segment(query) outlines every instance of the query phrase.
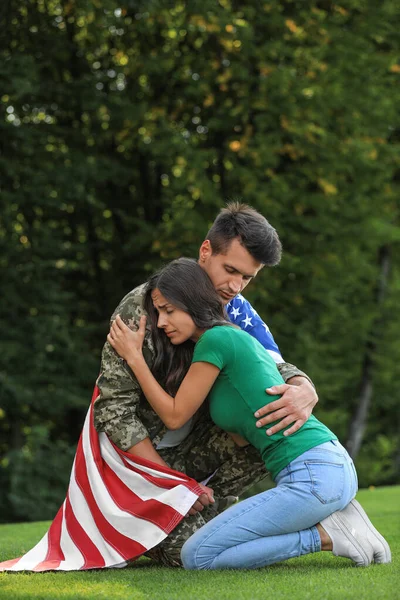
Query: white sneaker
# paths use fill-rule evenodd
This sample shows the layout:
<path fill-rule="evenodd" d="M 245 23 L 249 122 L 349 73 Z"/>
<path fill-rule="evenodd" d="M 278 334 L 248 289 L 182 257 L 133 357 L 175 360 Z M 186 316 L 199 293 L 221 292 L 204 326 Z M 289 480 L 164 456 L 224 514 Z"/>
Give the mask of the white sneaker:
<path fill-rule="evenodd" d="M 375 563 L 391 563 L 391 553 L 389 545 L 385 539 L 376 529 L 372 524 L 363 508 L 356 500 L 352 500 L 347 507 L 339 512 L 347 519 L 360 535 L 365 536 L 369 541 L 373 548 L 373 559 Z"/>
<path fill-rule="evenodd" d="M 372 561 L 374 552 L 371 544 L 367 538 L 359 533 L 346 518 L 342 513 L 344 511 L 337 511 L 320 522 L 320 524 L 328 534 L 332 541 L 334 555 L 348 558 L 354 561 L 358 567 L 366 567 L 370 565 Z"/>

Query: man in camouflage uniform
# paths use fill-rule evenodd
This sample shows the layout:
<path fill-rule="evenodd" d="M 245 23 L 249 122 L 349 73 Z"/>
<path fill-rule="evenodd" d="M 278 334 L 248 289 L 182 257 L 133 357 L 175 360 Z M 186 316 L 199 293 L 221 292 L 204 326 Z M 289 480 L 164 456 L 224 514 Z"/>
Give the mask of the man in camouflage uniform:
<path fill-rule="evenodd" d="M 185 540 L 209 520 L 235 501 L 239 495 L 266 475 L 265 466 L 259 454 L 252 446 L 240 447 L 235 444 L 230 436 L 214 425 L 210 418 L 207 403 L 195 414 L 191 421 L 177 432 L 169 432 L 145 398 L 137 381 L 130 368 L 118 356 L 110 345 L 106 342 L 102 355 L 101 373 L 97 382 L 100 394 L 94 405 L 94 417 L 96 430 L 105 432 L 119 448 L 185 473 L 199 482 L 211 479 L 215 502 L 211 503 L 205 493 L 194 506 L 190 513 L 161 544 L 147 554 L 164 566 L 181 566 L 180 551 Z M 236 269 L 235 264 L 244 265 L 249 270 L 256 263 L 237 235 L 233 242 L 221 253 L 214 253 L 208 238 L 201 246 L 199 263 L 210 276 L 224 303 L 228 300 L 227 293 L 232 291 L 232 297 L 242 291 L 252 276 L 247 275 L 245 269 Z M 307 376 L 292 365 L 281 362 L 277 366 L 284 380 L 292 384 L 274 392 L 283 393 L 278 410 L 259 420 L 263 425 L 286 416 L 284 424 L 273 425 L 273 432 L 283 428 L 289 423 L 297 422 L 292 433 L 308 418 L 318 398 Z M 143 313 L 144 283 L 126 295 L 113 314 L 111 320 L 118 314 L 132 328 L 137 328 L 140 317 Z M 236 214 L 248 221 L 263 219 L 270 230 L 275 231 L 261 215 L 244 205 L 231 204 L 221 214 Z M 147 329 L 143 347 L 143 354 L 150 369 L 154 359 L 154 348 L 150 333 Z M 234 268 L 231 274 L 220 261 L 227 255 Z M 280 242 L 275 232 L 274 244 L 278 246 L 280 259 Z M 268 412 L 270 408 L 260 409 L 260 417 Z M 214 239 L 211 228 L 208 237 Z M 225 273 L 222 286 L 221 273 Z M 168 443 L 172 433 L 173 441 Z M 268 330 L 257 315 L 260 322 Z"/>

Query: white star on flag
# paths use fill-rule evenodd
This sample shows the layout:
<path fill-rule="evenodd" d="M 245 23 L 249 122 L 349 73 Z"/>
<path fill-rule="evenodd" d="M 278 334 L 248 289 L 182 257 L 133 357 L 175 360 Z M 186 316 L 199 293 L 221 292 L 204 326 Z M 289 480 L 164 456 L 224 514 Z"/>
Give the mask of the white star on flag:
<path fill-rule="evenodd" d="M 268 326 L 264 323 L 263 324 L 264 329 L 265 327 L 266 332 L 269 332 L 270 330 Z"/>
<path fill-rule="evenodd" d="M 236 318 L 241 314 L 239 310 L 239 308 L 233 308 L 232 310 L 232 314 L 234 318 Z"/>
<path fill-rule="evenodd" d="M 246 318 L 243 321 L 244 327 L 246 327 L 252 325 L 252 318 L 250 317 L 246 314 Z"/>

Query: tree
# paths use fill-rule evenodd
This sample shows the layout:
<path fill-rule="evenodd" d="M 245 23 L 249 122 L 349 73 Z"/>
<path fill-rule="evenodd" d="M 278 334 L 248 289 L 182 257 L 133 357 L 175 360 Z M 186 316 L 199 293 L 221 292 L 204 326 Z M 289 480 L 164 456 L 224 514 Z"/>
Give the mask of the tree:
<path fill-rule="evenodd" d="M 97 372 L 109 316 L 121 297 L 163 262 L 180 255 L 194 256 L 214 216 L 227 198 L 239 197 L 264 213 L 281 234 L 285 251 L 280 268 L 262 273 L 248 294 L 271 327 L 286 358 L 304 368 L 316 382 L 321 398 L 318 413 L 344 440 L 360 404 L 359 392 L 367 355 L 374 366 L 367 375 L 375 391 L 371 399 L 359 461 L 363 484 L 395 481 L 399 475 L 393 467 L 400 427 L 393 417 L 399 366 L 397 344 L 399 325 L 396 307 L 399 287 L 397 248 L 399 236 L 398 209 L 399 137 L 398 133 L 399 75 L 396 3 L 348 0 L 338 5 L 330 2 L 268 1 L 143 2 L 30 0 L 27 4 L 11 0 L 3 5 L 0 74 L 3 82 L 0 100 L 1 184 L 0 257 L 4 303 L 0 310 L 3 335 L 0 368 L 1 484 L 6 491 L 1 511 L 3 519 L 48 518 L 64 495 L 68 469 Z M 377 303 L 376 294 L 381 268 L 376 258 L 383 247 L 390 251 L 392 264 L 384 301 Z"/>

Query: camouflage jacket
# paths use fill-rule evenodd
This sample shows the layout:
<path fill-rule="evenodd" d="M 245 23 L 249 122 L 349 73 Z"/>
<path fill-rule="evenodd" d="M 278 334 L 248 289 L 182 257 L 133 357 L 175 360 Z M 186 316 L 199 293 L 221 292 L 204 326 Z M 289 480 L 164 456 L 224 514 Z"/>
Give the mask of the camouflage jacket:
<path fill-rule="evenodd" d="M 149 436 L 155 447 L 167 431 L 166 427 L 147 401 L 132 371 L 124 360 L 120 358 L 107 341 L 102 351 L 101 370 L 97 383 L 100 393 L 94 405 L 94 422 L 97 431 L 104 431 L 120 449 L 127 450 Z M 126 295 L 113 313 L 111 322 L 118 313 L 129 326 L 137 325 L 141 315 L 145 313 L 143 307 L 143 299 L 146 284 L 142 284 Z M 281 363 L 277 366 L 285 382 L 295 375 L 308 376 L 293 365 L 286 363 Z M 149 329 L 147 329 L 143 347 L 143 354 L 147 364 L 151 367 L 154 355 L 154 349 Z"/>

